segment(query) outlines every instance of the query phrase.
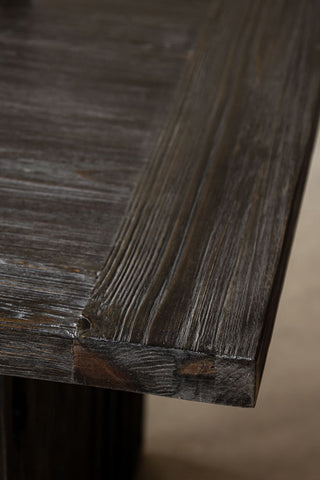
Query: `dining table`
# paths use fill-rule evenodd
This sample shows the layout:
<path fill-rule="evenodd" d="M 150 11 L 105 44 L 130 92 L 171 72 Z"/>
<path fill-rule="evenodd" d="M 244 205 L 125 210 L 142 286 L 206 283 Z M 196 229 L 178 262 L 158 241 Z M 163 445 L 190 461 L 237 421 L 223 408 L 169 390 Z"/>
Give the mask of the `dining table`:
<path fill-rule="evenodd" d="M 0 480 L 103 479 L 130 479 L 135 475 L 143 442 L 143 396 L 149 394 L 237 407 L 255 407 L 302 198 L 317 128 L 320 102 L 320 0 L 164 0 L 157 2 L 146 0 L 0 0 Z"/>

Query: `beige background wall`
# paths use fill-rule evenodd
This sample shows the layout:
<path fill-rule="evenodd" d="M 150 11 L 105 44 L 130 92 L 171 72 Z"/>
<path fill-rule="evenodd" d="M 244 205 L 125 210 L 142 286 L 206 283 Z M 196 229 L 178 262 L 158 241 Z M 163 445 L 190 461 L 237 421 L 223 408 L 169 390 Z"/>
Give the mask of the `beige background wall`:
<path fill-rule="evenodd" d="M 256 408 L 252 410 L 202 404 L 148 396 L 147 401 L 147 416 L 145 454 L 138 480 L 267 480 L 320 480 L 320 256 L 320 134 L 314 154 L 284 288 L 279 308 L 274 332 Z"/>

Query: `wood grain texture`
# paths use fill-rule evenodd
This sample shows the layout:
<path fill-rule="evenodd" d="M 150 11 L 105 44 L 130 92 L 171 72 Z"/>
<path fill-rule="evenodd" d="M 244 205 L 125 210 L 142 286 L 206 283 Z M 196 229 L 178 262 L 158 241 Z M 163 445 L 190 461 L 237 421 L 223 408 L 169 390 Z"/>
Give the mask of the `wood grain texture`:
<path fill-rule="evenodd" d="M 79 1 L 35 0 L 31 2 L 3 2 L 0 7 L 0 218 L 1 222 L 0 237 L 1 252 L 0 267 L 0 371 L 5 374 L 71 381 L 73 377 L 73 344 L 79 318 L 96 280 L 97 271 L 102 268 L 142 173 L 167 118 L 186 58 L 196 39 L 209 2 L 165 2 L 151 8 L 148 1 Z"/>
<path fill-rule="evenodd" d="M 2 51 L 0 77 L 1 218 L 0 365 L 1 373 L 81 383 L 203 401 L 249 406 L 254 405 L 262 374 L 316 130 L 320 92 L 320 56 L 319 1 L 167 1 L 155 5 L 145 1 L 67 2 L 49 0 L 18 8 L 2 7 L 0 18 Z"/>
<path fill-rule="evenodd" d="M 290 244 L 289 236 L 297 214 L 295 204 L 301 197 L 300 183 L 304 181 L 318 110 L 319 88 L 319 26 L 312 21 L 319 9 L 319 2 L 254 2 L 214 2 L 207 21 L 187 68 L 169 119 L 111 254 L 101 274 L 84 312 L 91 324 L 86 335 L 122 343 L 165 348 L 185 352 L 205 354 L 215 365 L 212 386 L 193 395 L 207 401 L 227 401 L 228 389 L 217 399 L 214 382 L 221 374 L 226 385 L 230 370 L 219 362 L 231 364 L 234 371 L 244 362 L 248 363 L 247 375 L 241 374 L 232 402 L 253 404 L 260 379 L 275 313 L 269 314 L 269 309 L 276 305 L 280 292 L 282 264 L 286 262 Z M 184 396 L 184 388 L 179 388 L 179 395 Z M 202 377 L 195 369 L 195 378 Z M 175 358 L 179 370 L 180 360 Z"/>

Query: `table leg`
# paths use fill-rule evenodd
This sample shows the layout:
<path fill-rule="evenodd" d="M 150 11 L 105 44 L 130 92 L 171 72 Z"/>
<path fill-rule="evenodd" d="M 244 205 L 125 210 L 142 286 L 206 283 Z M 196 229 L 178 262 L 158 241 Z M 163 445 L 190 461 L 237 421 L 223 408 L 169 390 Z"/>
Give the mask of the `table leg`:
<path fill-rule="evenodd" d="M 139 458 L 142 434 L 142 407 L 143 397 L 137 394 L 87 387 L 54 383 L 13 377 L 0 377 L 0 480 L 7 480 L 82 479 L 131 479 Z"/>

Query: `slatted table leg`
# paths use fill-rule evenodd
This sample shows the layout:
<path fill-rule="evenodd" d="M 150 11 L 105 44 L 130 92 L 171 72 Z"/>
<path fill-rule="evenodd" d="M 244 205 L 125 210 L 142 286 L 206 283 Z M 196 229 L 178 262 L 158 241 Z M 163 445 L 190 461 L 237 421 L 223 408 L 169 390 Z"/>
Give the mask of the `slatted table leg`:
<path fill-rule="evenodd" d="M 71 478 L 92 480 L 106 478 L 111 479 L 132 479 L 138 461 L 142 436 L 142 415 L 143 397 L 137 394 L 87 387 L 62 384 L 12 377 L 0 377 L 1 399 L 0 476 L 1 480 L 19 480 L 30 479 L 34 480 L 67 479 Z"/>

